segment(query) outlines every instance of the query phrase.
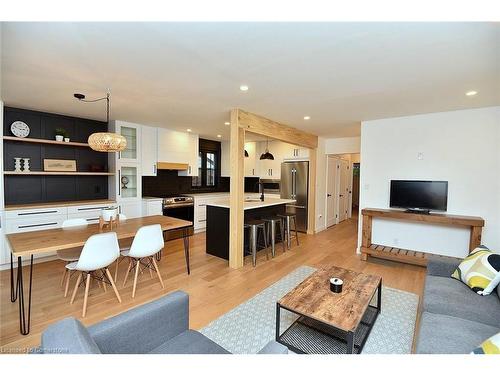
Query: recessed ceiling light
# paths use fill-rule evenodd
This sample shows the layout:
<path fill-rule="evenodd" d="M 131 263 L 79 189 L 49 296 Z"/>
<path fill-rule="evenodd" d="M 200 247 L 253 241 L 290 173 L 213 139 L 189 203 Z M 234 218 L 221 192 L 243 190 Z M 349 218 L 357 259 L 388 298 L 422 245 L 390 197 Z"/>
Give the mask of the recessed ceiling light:
<path fill-rule="evenodd" d="M 303 119 L 306 120 L 310 120 L 311 117 L 309 116 L 304 116 Z"/>
<path fill-rule="evenodd" d="M 219 134 L 218 133 L 217 137 L 220 138 L 223 136 Z"/>
<path fill-rule="evenodd" d="M 227 125 L 230 125 L 230 122 L 226 122 L 223 124 Z"/>
<path fill-rule="evenodd" d="M 187 132 L 192 132 L 192 129 L 187 129 Z"/>
<path fill-rule="evenodd" d="M 241 85 L 240 88 L 241 91 L 248 91 L 249 87 L 246 85 Z"/>
<path fill-rule="evenodd" d="M 469 91 L 464 94 L 467 96 L 475 96 L 477 93 L 477 91 L 471 90 L 473 91 Z"/>

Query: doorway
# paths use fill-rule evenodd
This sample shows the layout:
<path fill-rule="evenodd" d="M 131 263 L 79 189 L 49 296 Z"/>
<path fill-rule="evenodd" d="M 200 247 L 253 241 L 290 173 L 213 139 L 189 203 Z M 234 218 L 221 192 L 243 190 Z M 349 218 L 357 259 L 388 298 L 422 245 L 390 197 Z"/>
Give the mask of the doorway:
<path fill-rule="evenodd" d="M 339 155 L 329 155 L 327 159 L 326 198 L 326 226 L 330 227 L 352 217 L 352 211 L 357 212 L 359 203 L 359 154 L 341 154 Z"/>

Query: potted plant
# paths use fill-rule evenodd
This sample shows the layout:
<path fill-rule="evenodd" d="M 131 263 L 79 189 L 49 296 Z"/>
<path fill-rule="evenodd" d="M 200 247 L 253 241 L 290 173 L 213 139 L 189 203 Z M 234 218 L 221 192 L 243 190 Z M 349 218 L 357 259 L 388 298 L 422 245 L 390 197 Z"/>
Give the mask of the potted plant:
<path fill-rule="evenodd" d="M 66 136 L 67 139 L 68 135 L 68 134 L 66 130 L 62 128 L 56 128 L 55 131 L 55 137 L 56 141 L 62 142 Z M 69 142 L 69 137 L 68 140 Z"/>

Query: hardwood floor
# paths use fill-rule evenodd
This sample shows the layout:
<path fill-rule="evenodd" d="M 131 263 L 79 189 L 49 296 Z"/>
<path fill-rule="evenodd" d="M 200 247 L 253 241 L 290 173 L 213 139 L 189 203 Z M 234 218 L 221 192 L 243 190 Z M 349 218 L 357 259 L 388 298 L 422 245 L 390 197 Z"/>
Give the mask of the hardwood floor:
<path fill-rule="evenodd" d="M 190 296 L 190 326 L 194 329 L 199 329 L 246 300 L 300 266 L 305 265 L 316 267 L 328 264 L 382 276 L 384 285 L 412 292 L 421 296 L 426 269 L 418 266 L 372 259 L 365 263 L 355 252 L 357 235 L 357 219 L 353 218 L 318 234 L 300 236 L 300 246 L 295 245 L 284 254 L 278 245 L 276 258 L 266 261 L 265 252 L 259 255 L 256 268 L 252 267 L 250 257 L 245 258 L 245 267 L 237 270 L 229 269 L 227 261 L 205 254 L 205 234 L 197 234 L 191 240 L 191 276 L 186 274 L 182 240 L 168 242 L 161 260 L 158 264 L 165 286 L 163 290 L 157 278 L 152 278 L 147 271 L 139 275 L 136 297 L 132 300 L 132 283 L 128 282 L 125 287 L 121 287 L 128 263 L 121 261 L 117 285 L 123 303 L 119 303 L 110 287 L 106 292 L 94 282 L 90 288 L 86 318 L 82 318 L 83 291 L 81 287 L 72 306 L 69 298 L 64 298 L 64 288 L 59 285 L 63 264 L 57 260 L 34 265 L 31 333 L 23 337 L 19 332 L 18 303 L 10 303 L 10 274 L 8 270 L 0 272 L 0 352 L 7 352 L 11 348 L 21 349 L 39 345 L 41 332 L 50 324 L 68 316 L 73 316 L 89 325 L 179 289 L 186 291 Z"/>

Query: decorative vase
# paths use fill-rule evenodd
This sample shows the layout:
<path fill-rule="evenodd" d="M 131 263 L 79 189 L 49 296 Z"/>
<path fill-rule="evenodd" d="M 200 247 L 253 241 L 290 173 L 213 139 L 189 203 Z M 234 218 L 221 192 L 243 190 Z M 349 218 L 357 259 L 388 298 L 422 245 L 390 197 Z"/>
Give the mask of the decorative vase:
<path fill-rule="evenodd" d="M 62 142 L 64 138 L 63 135 L 56 135 L 55 137 L 56 141 L 61 142 Z"/>
<path fill-rule="evenodd" d="M 69 137 L 65 137 L 64 140 L 64 142 L 69 143 L 70 142 L 70 138 Z"/>
<path fill-rule="evenodd" d="M 30 158 L 26 158 L 22 159 L 24 160 L 24 167 L 23 172 L 30 172 L 30 166 L 29 164 Z"/>
<path fill-rule="evenodd" d="M 102 209 L 101 213 L 102 219 L 106 222 L 116 219 L 116 218 L 118 214 L 118 208 L 114 207 L 108 207 L 110 208 L 106 208 Z"/>
<path fill-rule="evenodd" d="M 15 159 L 14 157 L 15 163 L 15 172 L 21 172 L 21 159 L 23 158 L 20 158 L 16 157 Z"/>

